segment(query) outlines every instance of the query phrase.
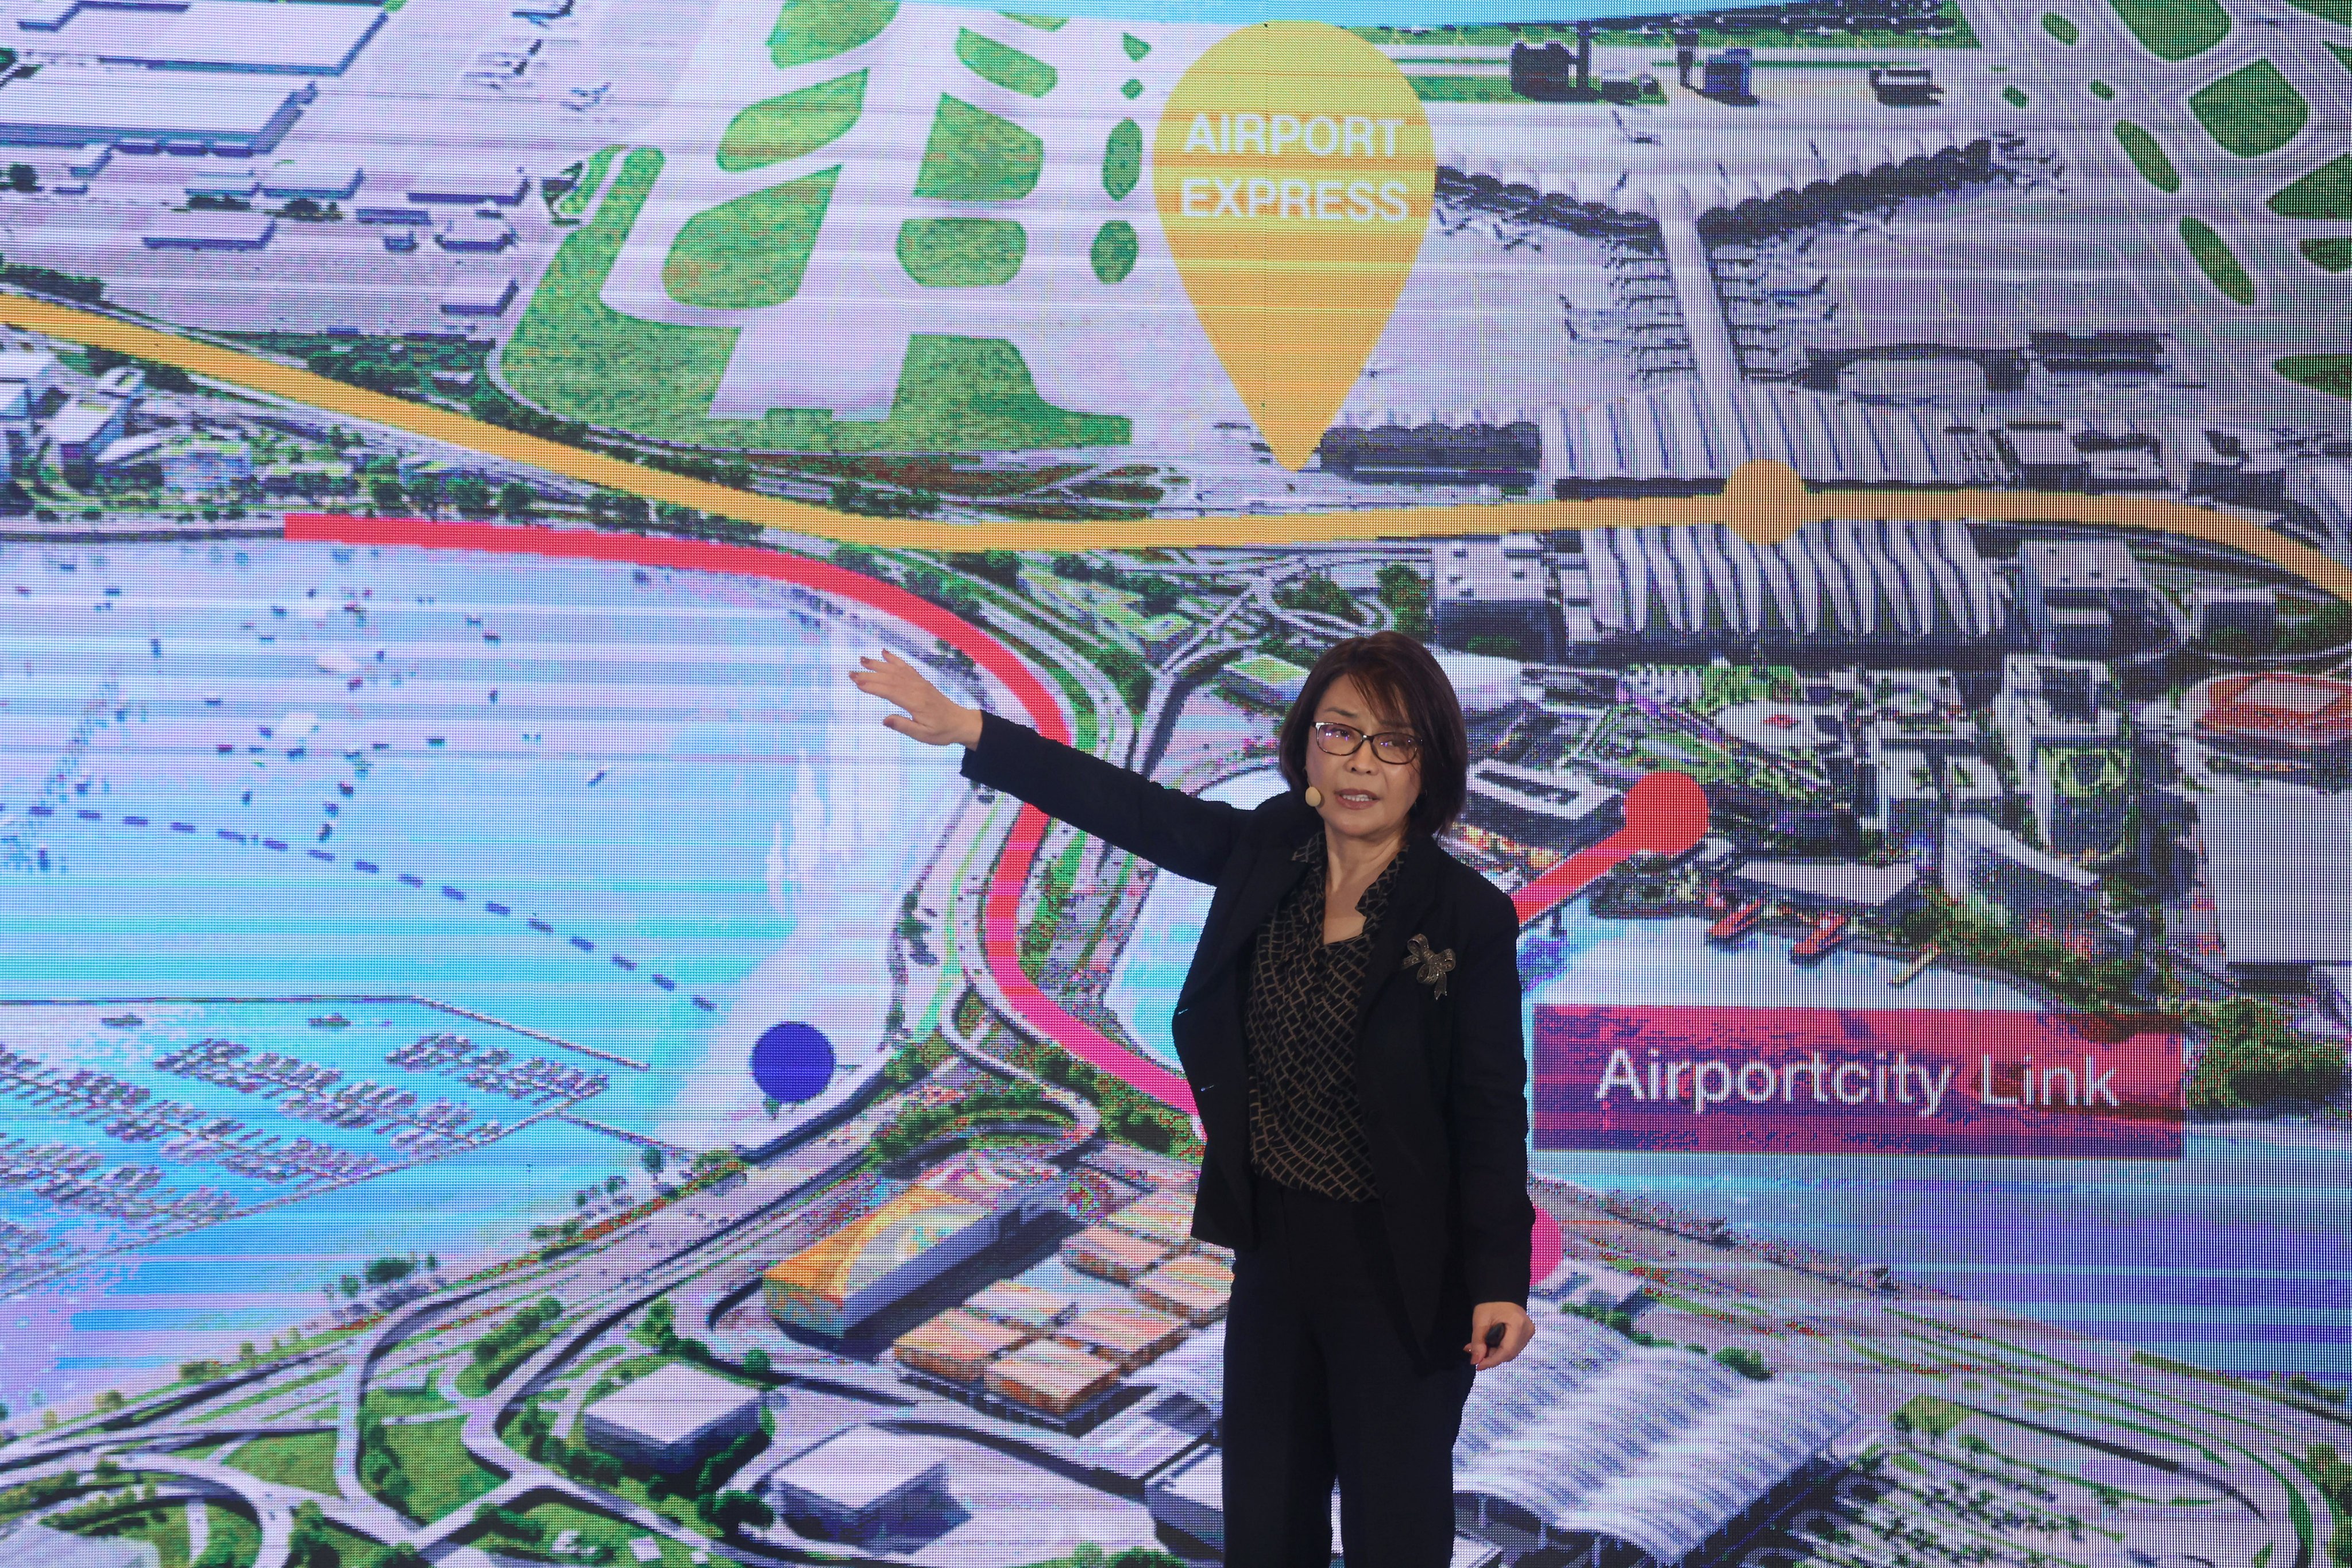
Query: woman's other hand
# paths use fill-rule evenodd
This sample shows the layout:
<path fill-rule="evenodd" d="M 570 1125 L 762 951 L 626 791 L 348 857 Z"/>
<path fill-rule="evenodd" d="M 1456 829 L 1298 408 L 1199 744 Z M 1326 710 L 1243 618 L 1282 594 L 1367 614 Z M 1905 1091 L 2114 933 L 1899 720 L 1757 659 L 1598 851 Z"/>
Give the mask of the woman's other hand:
<path fill-rule="evenodd" d="M 1513 1301 L 1479 1302 L 1474 1309 L 1471 1342 L 1465 1347 L 1472 1358 L 1475 1371 L 1487 1371 L 1515 1358 L 1535 1335 L 1535 1324 L 1525 1310 Z M 1488 1331 L 1491 1325 L 1501 1325 L 1504 1331 L 1500 1344 L 1490 1350 L 1486 1343 Z"/>
<path fill-rule="evenodd" d="M 961 744 L 967 747 L 977 745 L 982 734 L 982 710 L 959 705 L 944 695 L 912 665 L 886 649 L 880 656 L 861 656 L 859 669 L 849 672 L 849 679 L 864 693 L 885 699 L 906 711 L 886 714 L 881 722 L 897 731 L 929 745 Z"/>

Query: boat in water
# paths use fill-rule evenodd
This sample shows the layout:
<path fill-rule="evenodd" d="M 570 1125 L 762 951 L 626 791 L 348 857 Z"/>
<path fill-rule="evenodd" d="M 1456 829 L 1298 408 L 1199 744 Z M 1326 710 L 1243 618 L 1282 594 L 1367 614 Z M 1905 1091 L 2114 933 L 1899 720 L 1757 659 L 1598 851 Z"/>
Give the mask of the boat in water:
<path fill-rule="evenodd" d="M 327 1015 L 313 1016 L 309 1019 L 310 1026 L 315 1028 L 341 1028 L 350 1026 L 352 1021 L 338 1013 L 331 1013 Z"/>
<path fill-rule="evenodd" d="M 1713 942 L 1728 943 L 1748 933 L 1761 921 L 1767 900 L 1756 898 L 1738 905 L 1711 926 L 1707 932 L 1707 940 Z"/>
<path fill-rule="evenodd" d="M 1817 963 L 1843 941 L 1851 922 L 1852 916 L 1842 912 L 1832 912 L 1822 915 L 1812 931 L 1795 944 L 1790 951 L 1791 962 L 1804 963 Z"/>
<path fill-rule="evenodd" d="M 142 1016 L 134 1013 L 126 1012 L 119 1015 L 102 1016 L 100 1022 L 106 1026 L 117 1028 L 129 1028 L 142 1026 L 144 1021 Z"/>

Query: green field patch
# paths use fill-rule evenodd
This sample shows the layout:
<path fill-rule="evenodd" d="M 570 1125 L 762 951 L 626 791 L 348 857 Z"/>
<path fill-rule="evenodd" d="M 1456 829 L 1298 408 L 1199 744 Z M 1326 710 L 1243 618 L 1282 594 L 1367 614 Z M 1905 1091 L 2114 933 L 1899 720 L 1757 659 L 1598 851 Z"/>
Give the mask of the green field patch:
<path fill-rule="evenodd" d="M 2104 101 L 2112 100 L 2115 96 L 2115 89 L 2103 80 L 2094 79 L 2088 83 L 2088 92 Z"/>
<path fill-rule="evenodd" d="M 2013 107 L 2021 108 L 2026 106 L 2029 100 L 2028 96 L 2022 89 L 2013 85 L 2003 86 L 2000 96 Z"/>
<path fill-rule="evenodd" d="M 1141 132 L 1133 119 L 1124 119 L 1115 127 L 1108 137 L 1103 159 L 1102 180 L 1107 192 L 1115 200 L 1122 200 L 1134 189 L 1139 179 L 1143 153 Z"/>
<path fill-rule="evenodd" d="M 2189 104 L 2198 120 L 2215 142 L 2240 157 L 2258 157 L 2283 147 L 2299 132 L 2309 119 L 2308 105 L 2284 75 L 2265 58 L 2215 80 L 2190 96 Z"/>
<path fill-rule="evenodd" d="M 1039 397 L 1025 363 L 1010 341 L 912 335 L 889 417 L 875 424 L 835 426 L 835 450 L 933 452 L 1117 445 L 1130 440 L 1130 423 L 1126 417 L 1076 413 L 1058 409 Z"/>
<path fill-rule="evenodd" d="M 2319 166 L 2273 195 L 2268 202 L 2272 209 L 2282 216 L 2335 221 L 2352 221 L 2352 154 L 2345 154 Z"/>
<path fill-rule="evenodd" d="M 1000 285 L 1013 280 L 1025 258 L 1027 236 L 1021 223 L 982 219 L 911 219 L 901 224 L 897 244 L 898 258 L 909 277 L 924 287 L 970 287 Z"/>
<path fill-rule="evenodd" d="M 432 1523 L 494 1489 L 504 1479 L 478 1463 L 465 1447 L 462 1438 L 464 1420 L 453 1413 L 448 1418 L 419 1424 L 370 1426 L 366 1442 L 394 1460 L 408 1485 L 402 1510 L 419 1522 Z"/>
<path fill-rule="evenodd" d="M 2126 26 L 2149 51 L 2168 61 L 2185 60 L 2215 46 L 2229 33 L 2231 23 L 2227 12 L 2214 0 L 2109 0 Z"/>
<path fill-rule="evenodd" d="M 1930 1394 L 1921 1394 L 1913 1396 L 1895 1413 L 1906 1424 L 1938 1440 L 1970 1417 L 1974 1412 Z"/>
<path fill-rule="evenodd" d="M 114 1513 L 94 1523 L 71 1528 L 71 1533 L 100 1540 L 150 1543 L 156 1548 L 160 1568 L 188 1568 L 190 1559 L 185 1505 L 182 1500 L 160 1501 Z"/>
<path fill-rule="evenodd" d="M 1058 81 L 1056 70 L 1045 62 L 969 29 L 961 29 L 955 47 L 958 58 L 978 75 L 1006 90 L 1039 99 L 1050 92 Z"/>
<path fill-rule="evenodd" d="M 1120 90 L 1123 96 L 1131 100 L 1139 96 L 1144 89 L 1143 85 L 1139 79 L 1130 79 L 1122 83 Z"/>
<path fill-rule="evenodd" d="M 2352 354 L 2305 354 L 2287 356 L 2274 362 L 2273 369 L 2284 377 L 2309 389 L 2339 397 L 2352 399 Z"/>
<path fill-rule="evenodd" d="M 2080 31 L 2076 25 L 2064 16 L 2053 12 L 2045 12 L 2041 18 L 2041 25 L 2046 33 L 2063 44 L 2072 46 L 2079 42 Z"/>
<path fill-rule="evenodd" d="M 2179 223 L 2180 237 L 2214 287 L 2224 295 L 2242 306 L 2252 306 L 2256 295 L 2253 282 L 2223 239 L 2209 226 L 2195 217 L 2183 217 Z"/>
<path fill-rule="evenodd" d="M 2336 236 L 2303 239 L 2298 246 L 2305 258 L 2322 270 L 2333 273 L 2352 269 L 2352 237 Z"/>
<path fill-rule="evenodd" d="M 2352 0 L 2290 0 L 2290 4 L 2311 14 L 2343 26 L 2352 26 Z"/>
<path fill-rule="evenodd" d="M 1113 219 L 1104 224 L 1098 230 L 1090 248 L 1090 263 L 1098 280 L 1106 284 L 1115 284 L 1124 280 L 1131 272 L 1138 255 L 1138 237 L 1132 226 L 1124 220 Z"/>
<path fill-rule="evenodd" d="M 808 88 L 772 98 L 746 108 L 735 116 L 723 134 L 717 153 L 718 165 L 729 172 L 742 172 L 803 155 L 824 146 L 854 127 L 861 112 L 868 72 L 860 70 Z"/>
<path fill-rule="evenodd" d="M 1122 34 L 1122 47 L 1130 61 L 1139 61 L 1150 52 L 1151 45 L 1131 34 Z"/>
<path fill-rule="evenodd" d="M 501 356 L 501 369 L 515 393 L 562 416 L 606 425 L 652 438 L 745 447 L 788 448 L 823 445 L 827 417 L 772 412 L 761 421 L 711 421 L 706 413 L 734 349 L 737 330 L 655 322 L 622 314 L 603 303 L 600 291 L 665 163 L 657 149 L 639 149 L 629 153 L 593 220 L 563 240 Z"/>
<path fill-rule="evenodd" d="M 761 309 L 788 300 L 797 292 L 840 171 L 837 167 L 739 197 L 695 216 L 681 228 L 664 264 L 665 290 L 680 304 L 728 310 Z"/>
<path fill-rule="evenodd" d="M 2352 70 L 2352 49 L 2330 41 L 2326 45 L 2333 56 L 2348 70 Z"/>
<path fill-rule="evenodd" d="M 897 16 L 897 0 L 785 0 L 768 39 L 772 61 L 779 69 L 833 58 L 876 38 Z"/>
<path fill-rule="evenodd" d="M 1532 102 L 1513 89 L 1507 76 L 1415 75 L 1406 78 L 1417 98 L 1424 101 L 1451 102 Z"/>
<path fill-rule="evenodd" d="M 2137 170 L 2153 186 L 2168 194 L 2178 192 L 2181 184 L 2179 174 L 2153 135 L 2144 128 L 2129 121 L 2119 121 L 2115 127 L 2115 134 Z"/>
<path fill-rule="evenodd" d="M 216 1503 L 206 1503 L 209 1551 L 224 1542 L 227 1544 L 232 1562 L 243 1568 L 247 1568 L 257 1560 L 261 1541 L 258 1526 L 243 1513 Z"/>
<path fill-rule="evenodd" d="M 657 149 L 631 152 L 594 218 L 564 239 L 499 361 L 509 387 L 562 417 L 594 422 L 652 438 L 720 449 L 855 453 L 893 451 L 985 451 L 1125 444 L 1131 429 L 1126 417 L 1063 411 L 1041 399 L 1015 345 L 1003 340 L 913 336 L 889 417 L 880 421 L 835 423 L 824 409 L 772 410 L 759 420 L 714 420 L 707 412 L 735 347 L 737 329 L 656 323 L 622 314 L 602 303 L 601 289 L 664 164 Z"/>
<path fill-rule="evenodd" d="M 1069 17 L 1021 13 L 999 12 L 1002 16 L 1023 26 L 1045 32 L 1056 32 L 1067 25 Z"/>
<path fill-rule="evenodd" d="M 913 191 L 917 198 L 959 201 L 1013 201 L 1027 196 L 1036 184 L 1044 159 L 1043 140 L 1019 125 L 949 95 L 941 95 Z"/>
<path fill-rule="evenodd" d="M 338 1493 L 333 1467 L 335 1440 L 333 1433 L 322 1432 L 257 1437 L 240 1446 L 227 1458 L 226 1466 L 265 1480 L 329 1495 Z"/>

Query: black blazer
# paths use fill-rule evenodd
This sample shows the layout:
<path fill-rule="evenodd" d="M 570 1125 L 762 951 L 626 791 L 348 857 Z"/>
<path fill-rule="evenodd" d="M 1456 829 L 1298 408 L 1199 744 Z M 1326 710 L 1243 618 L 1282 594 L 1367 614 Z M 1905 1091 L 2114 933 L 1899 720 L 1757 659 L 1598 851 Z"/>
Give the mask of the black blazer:
<path fill-rule="evenodd" d="M 1469 1323 L 1437 1324 L 1440 1300 L 1526 1304 L 1534 1215 L 1528 1194 L 1526 1082 L 1516 910 L 1508 897 L 1420 833 L 1408 833 L 1402 868 L 1375 936 L 1356 1034 L 1358 1087 L 1387 1237 L 1416 1340 L 1440 1347 L 1467 1341 Z M 1321 819 L 1289 790 L 1248 811 L 1172 790 L 991 713 L 961 771 L 1178 875 L 1217 889 L 1175 1011 L 1172 1033 L 1207 1141 L 1191 1234 L 1218 1245 L 1246 1250 L 1254 1238 L 1242 989 L 1250 941 L 1306 869 L 1292 853 Z M 1455 960 L 1442 997 L 1404 958 L 1414 934 Z"/>

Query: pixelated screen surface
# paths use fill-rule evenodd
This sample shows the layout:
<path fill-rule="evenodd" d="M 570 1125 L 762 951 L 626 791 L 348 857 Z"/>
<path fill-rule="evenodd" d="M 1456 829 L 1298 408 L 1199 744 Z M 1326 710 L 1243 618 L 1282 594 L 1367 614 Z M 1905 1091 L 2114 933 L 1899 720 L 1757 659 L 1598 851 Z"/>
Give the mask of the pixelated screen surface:
<path fill-rule="evenodd" d="M 888 648 L 949 695 L 1176 788 L 1250 808 L 1282 792 L 1274 734 L 1326 647 L 1389 628 L 1432 647 L 1465 715 L 1467 800 L 1444 847 L 1510 895 L 1518 914 L 1537 1339 L 1474 1387 L 1455 1447 L 1456 1563 L 1713 1568 L 2308 1568 L 2352 1561 L 2352 11 L 2340 0 L 1810 0 L 1769 9 L 1465 18 L 1443 5 L 1006 14 L 887 1 L 0 0 L 0 1559 L 211 1568 L 849 1561 L 977 1568 L 1218 1559 L 1227 1250 L 1191 1236 L 1203 1136 L 1171 1020 L 1213 893 L 959 774 L 960 752 L 894 734 L 847 672 Z"/>

